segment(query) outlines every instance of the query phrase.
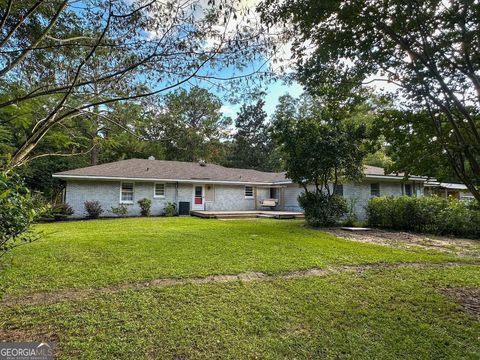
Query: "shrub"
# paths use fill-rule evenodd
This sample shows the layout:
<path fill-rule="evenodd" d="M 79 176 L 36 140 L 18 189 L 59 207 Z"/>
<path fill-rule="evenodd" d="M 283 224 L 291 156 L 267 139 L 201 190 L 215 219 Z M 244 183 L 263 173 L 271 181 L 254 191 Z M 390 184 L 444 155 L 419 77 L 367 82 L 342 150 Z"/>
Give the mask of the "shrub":
<path fill-rule="evenodd" d="M 99 202 L 97 201 L 86 201 L 84 204 L 85 210 L 87 213 L 87 218 L 92 219 L 100 218 L 98 217 L 104 212 Z"/>
<path fill-rule="evenodd" d="M 31 226 L 38 217 L 41 216 L 45 209 L 41 208 L 36 208 L 32 201 L 31 194 L 20 177 L 1 171 L 0 174 L 0 258 L 9 250 L 21 244 L 30 242 L 35 240 L 39 236 L 30 231 Z"/>
<path fill-rule="evenodd" d="M 151 210 L 152 201 L 150 199 L 144 198 L 138 201 L 141 211 L 141 215 L 144 216 L 150 216 Z"/>
<path fill-rule="evenodd" d="M 121 205 L 117 207 L 111 207 L 111 212 L 117 216 L 120 217 L 126 216 L 128 213 L 128 208 L 127 206 L 122 204 L 123 205 Z"/>
<path fill-rule="evenodd" d="M 348 199 L 347 206 L 347 210 L 345 218 L 341 221 L 342 226 L 357 226 L 359 223 L 358 218 L 356 214 L 356 205 L 358 201 L 358 198 L 354 197 Z"/>
<path fill-rule="evenodd" d="M 474 202 L 465 202 L 454 199 L 445 199 L 437 197 L 414 197 L 404 196 L 398 197 L 389 196 L 372 198 L 367 205 L 367 212 L 368 222 L 370 226 L 390 229 L 431 233 L 441 235 L 450 235 L 480 238 L 480 210 Z"/>
<path fill-rule="evenodd" d="M 170 217 L 175 216 L 176 214 L 176 204 L 171 202 L 167 202 L 167 203 L 164 210 L 165 212 L 165 216 Z"/>
<path fill-rule="evenodd" d="M 322 193 L 304 192 L 298 198 L 299 204 L 304 210 L 305 214 L 305 218 L 308 224 L 315 227 L 330 226 L 337 224 L 341 217 L 347 213 L 347 203 L 343 197 L 336 195 L 330 197 L 327 195 Z"/>
<path fill-rule="evenodd" d="M 74 214 L 74 211 L 71 206 L 67 203 L 61 203 L 59 204 L 55 204 L 51 206 L 47 214 L 47 217 L 52 218 L 55 220 L 63 220 L 70 216 Z"/>

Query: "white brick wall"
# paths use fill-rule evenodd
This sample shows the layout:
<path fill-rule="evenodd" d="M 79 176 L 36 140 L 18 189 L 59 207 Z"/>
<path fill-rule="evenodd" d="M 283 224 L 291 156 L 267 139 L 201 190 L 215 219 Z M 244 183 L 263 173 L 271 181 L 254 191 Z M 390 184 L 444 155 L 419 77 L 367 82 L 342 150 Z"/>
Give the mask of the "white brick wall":
<path fill-rule="evenodd" d="M 85 201 L 95 200 L 99 201 L 104 211 L 103 216 L 113 216 L 111 208 L 120 206 L 120 181 L 85 181 L 73 180 L 67 182 L 66 193 L 66 202 L 72 206 L 74 213 L 73 217 L 81 218 L 86 216 L 84 206 Z M 164 214 L 164 208 L 167 202 L 188 202 L 192 205 L 193 189 L 193 184 L 178 184 L 178 199 L 175 199 L 175 183 L 166 183 L 164 198 L 154 198 L 154 182 L 135 182 L 134 189 L 134 203 L 128 206 L 130 216 L 140 216 L 140 208 L 137 201 L 143 198 L 152 199 L 152 215 L 156 216 Z M 254 199 L 245 199 L 243 185 L 214 185 L 215 191 L 215 201 L 205 203 L 205 210 L 217 211 L 240 210 L 252 210 L 256 208 Z M 344 196 L 347 200 L 352 198 L 356 199 L 356 212 L 359 219 L 365 219 L 365 207 L 370 197 L 370 182 L 344 184 Z M 279 210 L 302 211 L 297 202 L 298 195 L 304 191 L 296 184 L 290 184 L 284 190 L 283 201 L 284 205 Z M 380 195 L 402 195 L 402 184 L 398 182 L 380 182 Z M 259 202 L 270 197 L 269 188 L 263 188 L 257 187 L 257 209 L 260 209 Z M 423 186 L 416 184 L 416 188 L 419 190 L 418 195 L 423 196 Z"/>
<path fill-rule="evenodd" d="M 94 200 L 99 201 L 104 211 L 103 216 L 114 216 L 110 208 L 120 206 L 120 181 L 87 181 L 74 180 L 67 181 L 66 192 L 66 202 L 74 209 L 74 218 L 82 218 L 86 216 L 84 206 L 84 202 Z M 140 208 L 137 201 L 143 198 L 147 198 L 152 200 L 152 215 L 163 215 L 166 202 L 189 202 L 191 208 L 193 193 L 193 184 L 178 184 L 178 199 L 175 199 L 175 183 L 167 183 L 165 189 L 165 198 L 154 198 L 154 183 L 150 182 L 135 182 L 134 187 L 134 200 L 132 205 L 126 205 L 129 209 L 129 216 L 140 216 Z M 245 199 L 244 192 L 244 186 L 238 185 L 214 185 L 215 191 L 215 201 L 211 202 L 206 202 L 205 209 L 214 211 L 231 210 L 255 210 L 255 199 Z M 257 188 L 257 202 L 269 197 L 269 188 Z"/>
<path fill-rule="evenodd" d="M 206 202 L 206 210 L 212 211 L 243 210 L 255 210 L 255 199 L 245 199 L 245 187 L 241 185 L 215 185 L 215 202 Z M 257 208 L 260 201 L 269 197 L 269 188 L 257 188 Z"/>
<path fill-rule="evenodd" d="M 370 183 L 380 183 L 380 195 L 384 196 L 388 195 L 399 196 L 403 194 L 402 189 L 403 186 L 401 182 L 388 182 L 366 181 L 361 183 L 348 183 L 343 185 L 343 194 L 347 201 L 351 199 L 355 199 L 355 211 L 359 219 L 364 220 L 366 217 L 365 207 L 371 197 Z M 297 198 L 304 190 L 296 184 L 290 184 L 285 189 L 285 210 L 298 211 L 302 210 L 298 204 Z M 416 183 L 416 189 L 419 190 L 418 195 L 423 197 L 423 185 Z"/>
<path fill-rule="evenodd" d="M 81 218 L 86 216 L 84 206 L 84 202 L 94 200 L 99 201 L 104 211 L 103 216 L 114 216 L 110 208 L 117 207 L 120 205 L 120 181 L 75 181 L 67 181 L 66 192 L 66 202 L 73 208 L 74 212 L 73 217 Z M 174 202 L 175 190 L 175 185 L 168 183 L 165 188 L 165 198 L 154 198 L 154 183 L 140 182 L 135 182 L 134 187 L 134 199 L 133 204 L 125 204 L 129 210 L 128 215 L 133 216 L 140 215 L 140 208 L 137 201 L 143 198 L 147 198 L 153 201 L 151 211 L 152 215 L 159 215 L 163 213 L 166 202 L 170 201 Z"/>

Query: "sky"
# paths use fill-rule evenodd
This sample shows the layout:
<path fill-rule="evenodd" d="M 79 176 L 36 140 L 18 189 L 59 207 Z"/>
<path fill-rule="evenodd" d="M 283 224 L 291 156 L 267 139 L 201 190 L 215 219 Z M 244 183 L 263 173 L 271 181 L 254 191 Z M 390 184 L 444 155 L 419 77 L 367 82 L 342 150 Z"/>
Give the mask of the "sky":
<path fill-rule="evenodd" d="M 261 0 L 236 0 L 236 2 L 226 2 L 237 9 L 238 18 L 230 17 L 227 25 L 221 24 L 218 25 L 218 30 L 227 34 L 231 34 L 234 38 L 238 26 L 245 25 L 255 27 L 255 24 L 261 23 L 260 16 L 255 10 L 255 8 Z M 296 98 L 303 93 L 300 83 L 292 82 L 288 84 L 279 79 L 265 85 L 265 105 L 264 109 L 269 116 L 273 114 L 281 96 L 288 94 Z M 290 61 L 286 62 L 281 60 L 280 57 L 286 58 L 290 59 L 291 54 L 290 49 L 290 44 L 285 44 L 277 43 L 276 62 L 271 57 L 265 68 L 265 57 L 253 59 L 250 68 L 244 72 L 248 73 L 259 69 L 273 71 L 276 75 L 283 76 L 278 70 L 281 64 L 286 67 L 286 71 L 290 73 L 294 70 L 289 67 Z M 223 96 L 221 90 L 209 89 L 225 101 L 221 111 L 227 116 L 234 118 L 242 105 L 242 103 L 229 103 L 223 99 L 229 96 Z M 222 69 L 214 75 L 226 78 L 230 76 L 239 75 L 238 70 L 232 69 Z M 207 9 L 211 7 L 208 0 L 198 0 L 199 7 L 197 13 L 199 18 L 204 15 L 203 9 Z M 215 47 L 217 42 L 215 39 L 207 39 L 206 43 L 208 47 Z M 274 26 L 269 29 L 272 33 L 278 30 Z"/>
<path fill-rule="evenodd" d="M 302 86 L 296 82 L 287 85 L 279 80 L 267 86 L 266 90 L 265 103 L 264 110 L 270 117 L 274 112 L 281 96 L 288 94 L 294 97 L 300 96 L 303 92 Z M 221 109 L 225 116 L 229 116 L 235 118 L 242 104 L 236 104 L 224 103 Z"/>
<path fill-rule="evenodd" d="M 237 26 L 248 23 L 257 24 L 261 21 L 258 14 L 254 9 L 260 0 L 240 0 L 235 3 L 239 16 L 234 18 L 230 16 L 228 22 L 217 25 L 219 32 L 229 37 L 235 38 Z M 281 80 L 277 80 L 265 85 L 266 96 L 264 109 L 270 117 L 273 114 L 281 96 L 288 94 L 296 98 L 303 93 L 302 86 L 298 83 L 294 82 L 286 84 Z M 278 71 L 281 63 L 289 74 L 293 71 L 292 64 L 290 59 L 292 55 L 290 49 L 291 43 L 277 43 L 277 48 L 274 62 L 270 57 L 269 68 L 278 74 L 276 75 L 283 75 Z M 222 91 L 217 89 L 209 88 L 209 84 L 200 82 L 182 86 L 185 87 L 196 85 L 205 87 L 220 97 L 224 103 L 221 110 L 225 115 L 234 118 L 242 105 L 242 103 L 229 103 L 224 99 L 228 97 L 228 90 Z M 207 0 L 196 0 L 200 6 L 194 11 L 195 17 L 202 18 L 205 14 L 204 10 L 212 7 Z M 228 68 L 219 71 L 214 75 L 223 78 L 239 75 L 239 73 L 232 68 Z M 206 41 L 206 48 L 215 48 L 219 44 L 217 39 L 209 37 Z M 261 58 L 252 59 L 252 68 L 247 71 L 251 72 L 256 65 L 257 67 L 265 62 L 265 57 Z M 371 86 L 377 89 L 384 88 L 390 88 L 391 84 L 380 82 Z M 273 34 L 279 32 L 279 28 L 269 28 L 268 34 Z M 243 12 L 244 9 L 250 9 L 248 13 Z M 150 36 L 156 36 L 154 32 Z M 290 60 L 281 60 L 281 58 Z"/>

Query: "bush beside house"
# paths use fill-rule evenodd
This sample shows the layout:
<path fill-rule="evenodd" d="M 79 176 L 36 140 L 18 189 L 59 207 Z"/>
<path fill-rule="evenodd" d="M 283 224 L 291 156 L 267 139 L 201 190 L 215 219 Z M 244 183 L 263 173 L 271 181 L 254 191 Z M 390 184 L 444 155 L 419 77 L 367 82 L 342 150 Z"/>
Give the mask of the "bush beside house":
<path fill-rule="evenodd" d="M 399 197 L 388 196 L 371 198 L 367 206 L 367 213 L 369 226 L 388 229 L 421 232 L 442 235 L 450 235 L 474 238 L 480 238 L 480 208 L 478 204 L 474 202 L 469 202 L 459 201 L 455 199 L 446 199 L 435 197 L 415 197 L 403 196 Z"/>
<path fill-rule="evenodd" d="M 314 227 L 331 226 L 335 225 L 348 211 L 347 202 L 343 197 L 335 195 L 329 196 L 321 192 L 303 192 L 298 198 L 299 204 L 304 210 L 306 220 L 309 225 Z"/>
<path fill-rule="evenodd" d="M 46 214 L 46 218 L 52 219 L 56 221 L 64 220 L 68 218 L 70 216 L 74 214 L 74 211 L 71 206 L 67 203 L 61 203 L 57 204 L 53 204 L 50 208 Z"/>
<path fill-rule="evenodd" d="M 128 208 L 127 206 L 122 204 L 123 205 L 121 205 L 117 207 L 111 207 L 111 212 L 118 217 L 123 217 L 127 215 L 128 213 Z"/>
<path fill-rule="evenodd" d="M 84 204 L 85 210 L 87 214 L 87 218 L 92 219 L 97 219 L 104 212 L 99 202 L 97 201 L 86 201 Z"/>
<path fill-rule="evenodd" d="M 166 206 L 165 204 L 164 212 L 165 216 L 170 217 L 175 216 L 177 213 L 176 208 L 176 204 L 172 202 L 167 202 Z"/>
<path fill-rule="evenodd" d="M 151 208 L 152 202 L 150 199 L 145 198 L 138 200 L 139 207 L 140 205 L 140 210 L 141 216 L 146 216 L 146 217 L 150 216 L 151 212 Z"/>

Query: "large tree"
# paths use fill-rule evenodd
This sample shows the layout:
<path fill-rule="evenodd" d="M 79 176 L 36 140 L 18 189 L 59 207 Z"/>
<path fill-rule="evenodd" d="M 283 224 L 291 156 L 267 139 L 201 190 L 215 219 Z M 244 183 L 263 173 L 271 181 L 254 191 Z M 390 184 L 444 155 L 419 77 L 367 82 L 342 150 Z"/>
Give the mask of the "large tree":
<path fill-rule="evenodd" d="M 443 150 L 442 142 L 436 137 L 431 135 L 434 131 L 433 126 L 429 118 L 429 114 L 425 112 L 420 112 L 402 111 L 394 109 L 387 109 L 382 114 L 373 126 L 373 132 L 385 139 L 385 152 L 393 163 L 386 167 L 391 171 L 398 169 L 408 169 L 410 173 L 433 177 L 441 181 L 453 181 L 458 180 Z"/>
<path fill-rule="evenodd" d="M 337 196 L 335 189 L 346 180 L 354 181 L 363 178 L 363 159 L 366 153 L 364 149 L 365 135 L 365 126 L 356 124 L 348 120 L 348 115 L 351 111 L 350 105 L 330 104 L 327 99 L 305 96 L 299 101 L 289 96 L 282 97 L 274 115 L 274 138 L 281 151 L 287 176 L 304 188 L 304 193 L 299 198 L 299 202 L 304 209 L 306 218 L 308 223 L 315 226 L 326 226 L 333 225 L 346 211 L 346 202 Z"/>
<path fill-rule="evenodd" d="M 86 150 L 92 149 L 91 163 L 96 163 L 102 155 L 101 150 L 113 125 L 119 126 L 113 115 L 115 104 L 124 104 L 154 95 L 167 93 L 182 85 L 188 86 L 204 82 L 213 87 L 224 80 L 236 80 L 257 73 L 267 61 L 263 58 L 268 39 L 260 36 L 264 31 L 253 18 L 242 22 L 243 15 L 238 2 L 187 0 L 0 0 L 0 146 L 2 150 L 0 168 L 7 184 L 0 189 L 0 198 L 7 199 L 10 195 L 9 185 L 14 171 L 34 158 L 52 155 L 55 146 L 45 146 L 44 140 L 60 141 L 70 144 L 67 153 L 54 152 L 57 157 L 85 151 L 85 143 L 90 143 Z M 32 217 L 16 215 L 15 206 L 3 209 L 2 219 L 11 215 L 13 232 L 0 241 L 16 241 L 28 228 Z M 80 126 L 85 132 L 79 138 L 71 137 L 71 131 L 78 136 Z M 28 202 L 28 197 L 19 193 L 20 199 Z M 19 133 L 10 131 L 16 127 L 23 128 Z"/>
<path fill-rule="evenodd" d="M 476 198 L 480 200 L 480 124 L 478 115 L 480 108 L 480 8 L 477 1 L 406 0 L 362 0 L 358 1 L 340 0 L 288 0 L 281 2 L 273 0 L 265 0 L 259 9 L 267 23 L 272 24 L 284 21 L 291 29 L 288 40 L 293 40 L 292 50 L 297 61 L 300 81 L 312 92 L 321 93 L 325 91 L 324 84 L 354 92 L 363 84 L 379 79 L 398 86 L 400 94 L 398 100 L 405 110 L 428 114 L 429 126 L 424 126 L 428 136 L 437 138 L 441 147 L 431 147 L 426 151 L 438 151 L 440 156 L 445 156 L 457 177 L 466 185 Z"/>
<path fill-rule="evenodd" d="M 267 114 L 264 109 L 265 101 L 261 99 L 252 104 L 244 104 L 240 109 L 235 120 L 235 133 L 233 136 L 233 141 L 229 165 L 241 168 L 248 168 L 266 171 L 272 171 L 278 169 L 278 158 L 275 153 L 275 147 L 270 132 L 270 124 L 267 118 Z"/>
<path fill-rule="evenodd" d="M 253 22 L 240 22 L 238 8 L 226 1 L 204 3 L 197 0 L 137 0 L 28 0 L 24 1 L 0 0 L 0 93 L 2 97 L 0 109 L 7 109 L 36 101 L 39 105 L 28 110 L 30 125 L 21 144 L 13 150 L 8 162 L 11 167 L 22 165 L 32 157 L 42 140 L 54 127 L 71 118 L 95 119 L 99 126 L 92 126 L 91 137 L 94 150 L 100 134 L 99 130 L 109 118 L 105 111 L 112 103 L 128 101 L 166 92 L 178 86 L 196 81 L 206 81 L 210 84 L 229 78 L 248 75 L 242 68 L 253 60 L 256 65 L 254 72 L 262 65 L 256 53 L 263 48 L 262 41 L 255 41 L 255 53 L 250 45 L 261 31 Z M 2 118 L 2 122 L 15 120 L 12 118 Z M 98 116 L 103 111 L 101 122 Z"/>
<path fill-rule="evenodd" d="M 229 119 L 224 117 L 221 111 L 222 101 L 216 96 L 204 88 L 194 87 L 189 90 L 181 89 L 161 98 L 151 99 L 147 115 L 148 119 L 141 130 L 142 138 L 152 144 L 161 144 L 164 150 L 164 158 L 168 160 L 195 161 L 201 160 L 214 161 L 218 160 L 219 150 L 222 146 L 221 141 L 226 138 Z"/>
<path fill-rule="evenodd" d="M 312 191 L 311 184 L 314 192 L 324 192 L 331 196 L 333 195 L 333 189 L 345 179 L 357 180 L 363 177 L 363 160 L 365 155 L 366 129 L 365 125 L 352 122 L 348 116 L 351 111 L 350 107 L 332 107 L 324 103 L 324 99 L 320 98 L 304 96 L 298 100 L 288 95 L 281 97 L 273 118 L 273 136 L 282 153 L 284 164 L 288 177 L 302 186 L 306 192 Z"/>

